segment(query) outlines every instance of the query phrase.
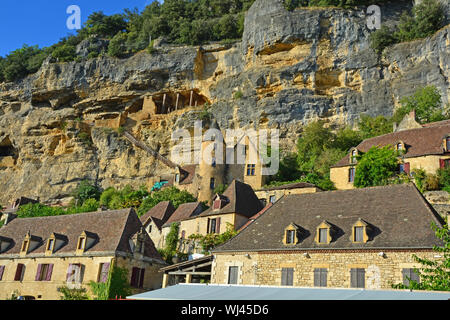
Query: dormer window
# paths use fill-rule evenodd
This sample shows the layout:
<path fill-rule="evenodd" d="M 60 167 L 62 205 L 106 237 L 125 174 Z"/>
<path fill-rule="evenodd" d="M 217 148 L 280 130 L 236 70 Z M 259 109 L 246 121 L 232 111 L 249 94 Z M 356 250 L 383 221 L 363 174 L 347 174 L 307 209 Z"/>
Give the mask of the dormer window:
<path fill-rule="evenodd" d="M 402 141 L 398 141 L 400 142 L 397 142 L 395 149 L 399 152 L 404 153 L 406 152 L 406 148 L 404 143 Z"/>
<path fill-rule="evenodd" d="M 446 140 L 446 151 L 449 152 L 450 150 L 450 137 L 447 137 Z"/>
<path fill-rule="evenodd" d="M 324 221 L 317 227 L 315 240 L 317 244 L 327 244 L 331 243 L 332 239 L 331 230 L 332 227 L 328 222 Z"/>
<path fill-rule="evenodd" d="M 48 256 L 52 255 L 52 254 L 58 250 L 66 243 L 67 243 L 67 237 L 63 235 L 52 233 L 48 240 L 47 241 L 45 255 Z"/>
<path fill-rule="evenodd" d="M 285 230 L 283 242 L 286 245 L 295 245 L 299 242 L 298 233 L 298 226 L 293 223 L 289 225 Z"/>
<path fill-rule="evenodd" d="M 54 248 L 55 241 L 54 239 L 50 239 L 48 240 L 47 251 L 49 251 L 53 252 Z"/>
<path fill-rule="evenodd" d="M 2 253 L 6 251 L 9 248 L 12 243 L 12 239 L 7 238 L 3 237 L 0 236 L 0 253 Z"/>
<path fill-rule="evenodd" d="M 29 231 L 26 235 L 21 247 L 21 253 L 20 251 L 21 256 L 23 256 L 36 249 L 41 243 L 41 238 L 34 236 L 31 235 Z"/>
<path fill-rule="evenodd" d="M 93 246 L 97 240 L 97 235 L 86 231 L 84 231 L 80 236 L 78 240 L 77 247 L 77 254 L 82 254 Z"/>
<path fill-rule="evenodd" d="M 366 243 L 369 239 L 368 234 L 369 224 L 364 221 L 360 219 L 352 226 L 352 239 L 351 237 L 352 242 L 357 243 Z"/>
<path fill-rule="evenodd" d="M 24 240 L 23 242 L 21 251 L 27 253 L 28 251 L 29 246 L 29 242 L 28 240 Z"/>

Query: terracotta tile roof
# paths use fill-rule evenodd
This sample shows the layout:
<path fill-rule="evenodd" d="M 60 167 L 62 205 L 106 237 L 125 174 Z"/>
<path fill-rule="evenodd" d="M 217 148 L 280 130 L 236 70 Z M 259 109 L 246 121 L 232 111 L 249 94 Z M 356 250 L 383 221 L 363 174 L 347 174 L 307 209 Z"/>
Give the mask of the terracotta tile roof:
<path fill-rule="evenodd" d="M 378 146 L 395 145 L 401 141 L 405 144 L 406 148 L 405 158 L 417 157 L 427 155 L 439 155 L 444 153 L 442 141 L 447 134 L 450 134 L 450 121 L 444 121 L 426 125 L 422 128 L 401 131 L 372 138 L 365 140 L 357 146 L 357 149 L 362 152 L 366 152 L 373 146 Z M 333 167 L 349 166 L 349 153 L 335 165 Z"/>
<path fill-rule="evenodd" d="M 188 174 L 187 175 L 183 180 L 181 180 L 179 184 L 182 185 L 191 184 L 195 176 L 196 172 L 197 165 L 188 165 L 183 167 L 182 166 L 181 170 Z"/>
<path fill-rule="evenodd" d="M 236 213 L 249 218 L 253 216 L 264 208 L 263 205 L 254 192 L 251 186 L 235 179 L 222 195 L 228 199 L 228 203 L 222 209 L 218 210 L 214 210 L 210 208 L 200 215 L 202 216 L 217 215 L 232 213 Z"/>
<path fill-rule="evenodd" d="M 159 229 L 161 229 L 162 225 L 164 225 L 170 217 L 175 211 L 175 209 L 173 205 L 172 205 L 170 201 L 164 201 L 159 203 L 154 207 L 148 211 L 145 215 L 141 216 L 140 220 L 145 227 L 152 219 Z"/>
<path fill-rule="evenodd" d="M 306 249 L 317 250 L 350 249 L 431 248 L 435 245 L 442 245 L 431 228 L 432 221 L 439 226 L 445 224 L 443 220 L 421 194 L 413 184 L 409 184 L 340 191 L 321 192 L 317 193 L 297 195 L 289 195 L 282 198 L 251 224 L 228 242 L 213 251 L 219 252 L 224 251 L 252 251 Z M 369 235 L 371 240 L 364 244 L 353 243 L 350 239 L 352 232 L 352 228 L 359 218 L 365 221 L 373 228 Z M 318 245 L 314 240 L 316 233 L 316 229 L 324 220 L 333 226 L 333 241 L 328 245 Z M 286 227 L 293 223 L 300 227 L 299 233 L 300 241 L 297 245 L 287 246 L 282 243 Z"/>
<path fill-rule="evenodd" d="M 165 226 L 163 227 L 168 226 L 174 222 L 178 222 L 184 220 L 194 217 L 198 215 L 203 211 L 203 207 L 202 203 L 198 202 L 194 202 L 192 203 L 187 203 L 180 205 L 178 209 L 175 211 L 164 225 Z"/>
<path fill-rule="evenodd" d="M 122 210 L 96 212 L 59 216 L 31 218 L 16 218 L 4 227 L 0 229 L 0 237 L 6 238 L 12 240 L 13 245 L 4 252 L 0 253 L 0 260 L 3 256 L 12 255 L 16 255 L 20 253 L 21 245 L 28 231 L 33 236 L 42 238 L 42 243 L 29 255 L 40 255 L 45 253 L 45 245 L 48 238 L 54 233 L 67 239 L 67 243 L 54 254 L 75 254 L 77 243 L 80 235 L 84 232 L 94 235 L 98 239 L 94 245 L 86 251 L 85 255 L 90 255 L 103 254 L 107 252 L 112 254 L 119 252 L 132 253 L 128 240 L 141 230 L 142 225 L 134 209 L 124 209 Z M 145 249 L 144 256 L 163 261 L 150 238 L 146 235 Z"/>

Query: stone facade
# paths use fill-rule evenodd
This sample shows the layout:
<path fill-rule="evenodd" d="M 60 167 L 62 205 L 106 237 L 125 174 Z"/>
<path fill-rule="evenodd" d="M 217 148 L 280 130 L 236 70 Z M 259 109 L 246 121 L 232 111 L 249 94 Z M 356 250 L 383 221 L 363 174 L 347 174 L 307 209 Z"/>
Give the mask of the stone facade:
<path fill-rule="evenodd" d="M 270 252 L 252 252 L 216 253 L 212 269 L 212 278 L 211 283 L 218 284 L 228 284 L 228 271 L 230 266 L 239 266 L 238 284 L 247 285 L 266 285 L 277 286 L 281 285 L 282 268 L 293 268 L 294 272 L 293 285 L 299 287 L 314 287 L 314 268 L 327 268 L 327 287 L 338 288 L 351 288 L 350 272 L 351 268 L 365 268 L 365 289 L 392 289 L 391 284 L 403 283 L 402 269 L 421 267 L 412 259 L 412 254 L 429 259 L 434 259 L 435 253 L 431 250 L 416 251 L 410 250 L 395 251 L 391 250 L 309 250 L 291 252 L 287 251 L 281 252 L 274 251 Z M 379 256 L 382 251 L 384 256 Z"/>

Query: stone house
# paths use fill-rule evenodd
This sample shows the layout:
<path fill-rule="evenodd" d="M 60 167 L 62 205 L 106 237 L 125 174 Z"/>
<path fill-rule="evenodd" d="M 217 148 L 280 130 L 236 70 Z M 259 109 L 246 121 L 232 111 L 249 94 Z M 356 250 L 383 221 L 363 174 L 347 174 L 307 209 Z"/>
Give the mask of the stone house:
<path fill-rule="evenodd" d="M 145 229 L 152 240 L 156 248 L 162 248 L 163 243 L 162 230 L 163 226 L 173 214 L 176 210 L 170 201 L 163 201 L 158 204 L 147 212 L 147 213 L 140 217 L 140 219 Z"/>
<path fill-rule="evenodd" d="M 157 252 L 153 243 L 145 231 L 134 209 L 120 210 L 61 216 L 15 219 L 0 229 L 0 299 L 9 298 L 16 290 L 23 296 L 31 296 L 37 299 L 50 300 L 59 300 L 61 295 L 58 288 L 64 286 L 71 288 L 85 288 L 90 292 L 89 281 L 105 282 L 114 265 L 128 270 L 128 278 L 135 293 L 161 288 L 162 275 L 157 271 L 167 265 Z"/>
<path fill-rule="evenodd" d="M 407 277 L 419 280 L 413 269 L 421 266 L 412 258 L 413 254 L 430 259 L 441 259 L 432 248 L 436 245 L 443 245 L 431 228 L 431 222 L 442 228 L 444 222 L 413 184 L 358 189 L 295 195 L 287 195 L 275 203 L 264 213 L 235 237 L 213 251 L 215 257 L 212 269 L 212 284 L 226 284 L 316 287 L 389 289 L 393 283 L 408 283 Z"/>
<path fill-rule="evenodd" d="M 352 189 L 356 171 L 357 161 L 356 157 L 362 153 L 367 152 L 372 146 L 386 146 L 390 145 L 401 152 L 399 159 L 399 164 L 398 171 L 410 174 L 416 169 L 422 169 L 431 174 L 435 174 L 438 169 L 450 166 L 450 120 L 421 125 L 416 122 L 414 112 L 404 117 L 402 122 L 395 128 L 395 132 L 372 138 L 365 140 L 355 147 L 350 150 L 348 154 L 330 169 L 330 178 L 338 190 Z"/>
<path fill-rule="evenodd" d="M 200 253 L 201 249 L 194 241 L 189 240 L 189 236 L 197 234 L 204 236 L 208 234 L 221 234 L 227 231 L 227 225 L 231 226 L 234 230 L 238 230 L 252 218 L 256 214 L 261 211 L 264 207 L 254 192 L 251 186 L 235 179 L 222 195 L 218 194 L 214 197 L 212 207 L 198 215 L 180 220 L 179 233 L 180 231 L 180 251 L 190 254 L 195 253 Z"/>
<path fill-rule="evenodd" d="M 293 194 L 301 194 L 310 193 L 321 192 L 322 190 L 313 184 L 302 182 L 296 183 L 287 184 L 279 186 L 263 188 L 255 191 L 255 193 L 260 200 L 265 204 L 274 203 L 286 195 Z"/>

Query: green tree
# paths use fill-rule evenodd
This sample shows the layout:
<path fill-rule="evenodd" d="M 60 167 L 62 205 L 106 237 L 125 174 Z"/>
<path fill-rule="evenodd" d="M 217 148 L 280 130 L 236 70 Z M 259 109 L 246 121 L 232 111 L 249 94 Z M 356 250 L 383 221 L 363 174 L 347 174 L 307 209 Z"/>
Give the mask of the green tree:
<path fill-rule="evenodd" d="M 195 241 L 201 245 L 203 254 L 210 254 L 211 250 L 228 241 L 232 238 L 237 235 L 238 232 L 235 229 L 233 224 L 227 223 L 226 231 L 221 234 L 217 234 L 213 233 L 205 235 L 197 234 L 191 235 L 189 238 L 190 241 Z"/>
<path fill-rule="evenodd" d="M 92 281 L 89 284 L 92 291 L 96 300 L 106 300 L 120 298 L 124 298 L 132 294 L 131 288 L 128 282 L 128 270 L 125 268 L 121 268 L 116 266 L 112 266 L 111 270 L 105 283 L 99 283 Z"/>
<path fill-rule="evenodd" d="M 109 16 L 106 15 L 101 11 L 93 13 L 89 16 L 84 29 L 80 32 L 86 33 L 88 35 L 93 35 L 101 37 L 112 38 L 118 33 L 122 31 L 126 31 L 127 27 L 127 22 L 123 14 L 116 14 Z"/>
<path fill-rule="evenodd" d="M 159 203 L 165 201 L 171 201 L 171 202 L 175 208 L 178 208 L 180 205 L 186 203 L 195 202 L 198 200 L 194 196 L 185 190 L 181 191 L 175 187 L 168 187 L 159 191 L 153 192 L 151 195 L 144 199 L 141 205 L 138 210 L 138 215 L 140 216 L 144 214 Z"/>
<path fill-rule="evenodd" d="M 85 288 L 78 289 L 76 288 L 70 288 L 66 286 L 63 286 L 58 288 L 60 293 L 62 294 L 61 299 L 62 300 L 74 300 L 78 301 L 83 300 L 89 300 L 89 297 Z"/>
<path fill-rule="evenodd" d="M 82 206 L 86 200 L 91 199 L 99 200 L 100 198 L 101 192 L 100 188 L 93 184 L 88 180 L 84 180 L 80 182 L 80 183 L 77 187 L 73 193 L 73 195 L 76 200 L 78 205 Z"/>
<path fill-rule="evenodd" d="M 358 123 L 360 133 L 362 138 L 366 139 L 386 134 L 392 133 L 393 129 L 393 123 L 392 119 L 389 119 L 383 116 L 372 117 L 363 114 L 360 118 L 359 125 Z"/>
<path fill-rule="evenodd" d="M 379 55 L 381 55 L 383 51 L 386 47 L 390 46 L 398 42 L 397 38 L 395 36 L 395 31 L 391 28 L 385 25 L 384 24 L 381 28 L 371 33 L 369 39 L 371 48 L 375 50 L 375 52 Z"/>
<path fill-rule="evenodd" d="M 423 266 L 414 270 L 420 277 L 420 282 L 409 279 L 409 286 L 407 286 L 400 284 L 393 285 L 394 288 L 401 289 L 406 288 L 416 290 L 450 291 L 450 235 L 448 225 L 448 220 L 443 227 L 439 227 L 434 223 L 432 224 L 432 228 L 435 232 L 437 238 L 443 241 L 441 246 L 436 246 L 432 249 L 442 258 L 432 260 L 425 258 L 421 258 L 414 254 L 412 258 Z"/>
<path fill-rule="evenodd" d="M 389 184 L 390 179 L 395 176 L 398 168 L 398 156 L 397 151 L 390 146 L 380 147 L 373 146 L 369 151 L 359 156 L 356 168 L 354 187 L 361 188 L 385 185 Z"/>
<path fill-rule="evenodd" d="M 405 97 L 400 100 L 401 106 L 394 114 L 393 121 L 399 123 L 403 118 L 407 114 L 413 110 L 416 112 L 416 119 L 423 124 L 443 120 L 447 118 L 441 106 L 442 103 L 441 96 L 438 90 L 435 86 L 428 86 L 419 89 L 411 96 Z"/>
<path fill-rule="evenodd" d="M 158 251 L 163 258 L 167 263 L 172 264 L 173 262 L 173 258 L 177 253 L 178 246 L 179 240 L 179 230 L 180 224 L 177 222 L 170 224 L 170 230 L 166 238 L 166 243 L 165 248 L 158 250 Z"/>
<path fill-rule="evenodd" d="M 118 32 L 111 40 L 108 49 L 108 54 L 111 56 L 121 58 L 126 56 L 128 52 L 127 51 L 127 43 L 128 37 L 126 33 L 124 32 Z"/>

